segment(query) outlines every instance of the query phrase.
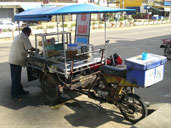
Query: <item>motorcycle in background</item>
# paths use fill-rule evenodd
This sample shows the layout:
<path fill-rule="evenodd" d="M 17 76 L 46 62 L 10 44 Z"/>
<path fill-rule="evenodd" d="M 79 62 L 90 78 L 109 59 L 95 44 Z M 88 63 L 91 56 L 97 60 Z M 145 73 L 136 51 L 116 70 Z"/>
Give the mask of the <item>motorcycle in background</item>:
<path fill-rule="evenodd" d="M 162 48 L 164 48 L 164 56 L 165 56 L 169 59 L 171 59 L 171 39 L 164 39 L 162 40 L 163 44 L 159 47 Z"/>

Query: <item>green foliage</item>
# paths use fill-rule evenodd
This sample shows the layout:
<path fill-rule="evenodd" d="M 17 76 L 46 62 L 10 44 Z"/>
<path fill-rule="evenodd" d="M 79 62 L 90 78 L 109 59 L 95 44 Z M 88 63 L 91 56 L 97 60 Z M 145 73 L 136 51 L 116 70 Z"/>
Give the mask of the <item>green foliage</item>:
<path fill-rule="evenodd" d="M 68 24 L 64 24 L 64 28 L 68 27 Z M 63 27 L 63 24 L 61 24 L 60 27 Z"/>
<path fill-rule="evenodd" d="M 64 24 L 64 28 L 68 27 L 68 24 Z"/>
<path fill-rule="evenodd" d="M 2 32 L 11 32 L 13 30 L 9 29 L 2 29 Z"/>
<path fill-rule="evenodd" d="M 108 21 L 115 21 L 115 19 L 111 19 Z"/>
<path fill-rule="evenodd" d="M 34 29 L 43 29 L 43 26 L 38 26 Z"/>
<path fill-rule="evenodd" d="M 45 28 L 50 28 L 50 29 L 55 27 L 53 26 L 55 25 L 49 25 Z"/>
<path fill-rule="evenodd" d="M 98 24 L 96 22 L 92 22 L 92 25 Z"/>
<path fill-rule="evenodd" d="M 167 17 L 162 20 L 169 20 L 169 17 Z"/>
<path fill-rule="evenodd" d="M 119 21 L 121 21 L 125 20 L 122 16 Z"/>
<path fill-rule="evenodd" d="M 76 26 L 76 23 L 72 23 L 71 26 L 74 27 Z"/>
<path fill-rule="evenodd" d="M 104 24 L 104 22 L 103 21 L 99 21 L 99 24 Z"/>

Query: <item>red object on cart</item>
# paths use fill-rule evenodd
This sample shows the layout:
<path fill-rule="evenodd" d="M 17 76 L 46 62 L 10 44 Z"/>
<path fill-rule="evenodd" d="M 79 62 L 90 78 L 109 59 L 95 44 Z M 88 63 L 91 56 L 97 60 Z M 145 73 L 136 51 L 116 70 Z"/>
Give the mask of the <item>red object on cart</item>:
<path fill-rule="evenodd" d="M 116 63 L 116 65 L 121 65 L 122 64 L 122 60 L 120 56 L 119 55 L 117 59 L 115 59 Z"/>
<path fill-rule="evenodd" d="M 101 66 L 104 64 L 99 65 L 95 64 L 90 64 L 92 65 L 89 65 L 92 71 L 97 71 L 100 67 Z M 107 65 L 110 65 L 111 64 L 111 60 L 109 59 L 107 59 Z"/>
<path fill-rule="evenodd" d="M 171 45 L 171 39 L 162 39 L 164 45 L 165 44 Z"/>
<path fill-rule="evenodd" d="M 89 65 L 92 71 L 97 71 L 100 67 L 101 66 L 104 64 L 98 65 L 94 64 L 90 64 L 92 65 Z M 115 57 L 115 66 L 118 65 L 122 65 L 122 61 L 123 62 L 121 57 L 118 55 L 116 59 Z M 112 63 L 113 60 L 110 58 L 111 59 L 107 58 L 107 65 L 113 65 L 113 61 Z"/>

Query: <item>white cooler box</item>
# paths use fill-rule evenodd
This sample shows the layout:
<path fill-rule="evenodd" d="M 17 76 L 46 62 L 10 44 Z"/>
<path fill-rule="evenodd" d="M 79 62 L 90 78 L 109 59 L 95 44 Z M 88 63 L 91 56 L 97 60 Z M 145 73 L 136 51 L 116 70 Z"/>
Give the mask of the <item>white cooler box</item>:
<path fill-rule="evenodd" d="M 164 64 L 166 63 L 167 59 L 166 57 L 153 54 L 149 53 L 147 53 L 147 60 L 142 60 L 142 59 L 141 55 L 126 59 L 125 62 L 125 63 L 127 66 L 127 73 L 126 80 L 132 83 L 134 83 L 141 87 L 148 87 L 158 82 L 163 80 L 164 76 Z"/>

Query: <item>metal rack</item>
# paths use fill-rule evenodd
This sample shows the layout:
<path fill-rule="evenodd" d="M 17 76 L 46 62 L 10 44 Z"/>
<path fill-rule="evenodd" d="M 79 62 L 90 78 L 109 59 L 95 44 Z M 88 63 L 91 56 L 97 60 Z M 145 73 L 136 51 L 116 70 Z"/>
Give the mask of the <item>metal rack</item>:
<path fill-rule="evenodd" d="M 39 70 L 44 71 L 45 64 L 48 69 L 50 73 L 55 73 L 60 74 L 66 77 L 66 79 L 67 79 L 73 75 L 75 73 L 81 72 L 85 70 L 90 69 L 90 65 L 92 65 L 96 66 L 104 64 L 104 57 L 103 59 L 104 53 L 104 49 L 99 49 L 89 52 L 82 53 L 76 54 L 74 58 L 65 57 L 64 54 L 65 53 L 66 55 L 66 51 L 65 44 L 71 44 L 72 43 L 71 38 L 71 33 L 69 32 L 61 32 L 57 33 L 53 33 L 37 34 L 35 36 L 35 47 L 38 48 L 38 36 L 41 40 L 42 38 L 42 54 L 38 53 L 31 55 L 30 56 L 27 60 L 28 60 L 27 66 L 29 66 Z M 63 47 L 65 47 L 61 50 L 60 51 L 60 55 L 58 56 L 48 57 L 47 53 L 46 44 L 46 40 L 48 36 L 54 36 L 58 38 L 56 39 L 59 39 L 58 36 L 61 36 L 60 40 L 55 41 L 55 43 L 62 43 L 64 44 Z M 80 60 L 81 56 L 85 56 L 89 53 L 91 53 L 94 55 L 90 58 L 87 58 L 81 59 Z M 63 39 L 66 42 L 64 43 L 63 43 Z"/>

